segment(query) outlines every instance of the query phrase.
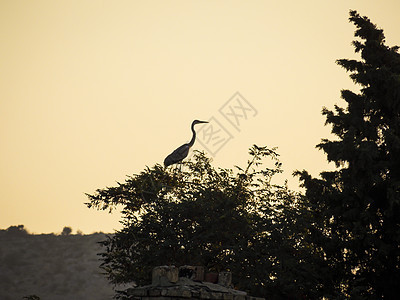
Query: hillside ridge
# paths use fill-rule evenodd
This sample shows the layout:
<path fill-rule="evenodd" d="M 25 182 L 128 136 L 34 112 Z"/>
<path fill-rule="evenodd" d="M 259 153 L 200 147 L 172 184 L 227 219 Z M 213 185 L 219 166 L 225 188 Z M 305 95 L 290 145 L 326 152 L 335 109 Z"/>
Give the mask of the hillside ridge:
<path fill-rule="evenodd" d="M 93 299 L 111 299 L 113 295 L 113 287 L 107 280 L 99 266 L 101 262 L 97 253 L 103 252 L 99 242 L 106 238 L 106 233 L 80 234 L 64 234 L 60 235 L 52 234 L 29 234 L 22 225 L 18 226 L 12 226 L 6 230 L 0 230 L 0 299 L 7 300 L 23 299 L 24 296 L 37 295 L 42 300 L 49 299 L 53 300 L 82 299 L 88 300 Z"/>

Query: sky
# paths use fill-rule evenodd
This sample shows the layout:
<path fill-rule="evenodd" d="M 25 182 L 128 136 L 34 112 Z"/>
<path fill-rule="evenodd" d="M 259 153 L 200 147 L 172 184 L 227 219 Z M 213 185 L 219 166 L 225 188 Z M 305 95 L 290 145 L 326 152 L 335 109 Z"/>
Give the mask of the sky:
<path fill-rule="evenodd" d="M 292 171 L 306 169 L 314 176 L 335 166 L 327 163 L 325 154 L 314 147 L 323 138 L 333 138 L 321 112 L 324 106 L 331 108 L 336 104 L 345 106 L 339 95 L 342 89 L 358 90 L 343 69 L 336 65 L 335 60 L 343 58 L 359 58 L 351 45 L 355 28 L 348 20 L 350 8 L 356 10 L 384 30 L 387 46 L 400 45 L 400 1 L 347 0 L 331 1 L 137 1 L 38 0 L 34 1 L 0 0 L 0 229 L 22 224 L 32 233 L 60 233 L 65 225 L 87 233 L 102 231 L 109 232 L 121 229 L 119 212 L 111 213 L 86 208 L 87 196 L 97 189 L 113 186 L 145 168 L 162 162 L 170 152 L 191 138 L 190 124 L 195 119 L 211 121 L 204 128 L 197 124 L 198 136 L 193 149 L 203 150 L 212 158 L 215 166 L 231 168 L 235 165 L 244 166 L 248 158 L 248 148 L 254 144 L 278 148 L 284 172 L 279 180 L 288 179 L 290 188 L 299 190 L 298 181 L 292 177 Z"/>

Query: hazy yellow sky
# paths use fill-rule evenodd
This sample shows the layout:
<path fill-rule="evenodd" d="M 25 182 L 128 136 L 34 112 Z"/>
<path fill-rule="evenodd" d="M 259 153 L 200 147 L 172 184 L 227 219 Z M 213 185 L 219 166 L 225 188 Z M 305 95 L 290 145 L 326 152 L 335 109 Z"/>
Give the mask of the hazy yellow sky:
<path fill-rule="evenodd" d="M 294 169 L 306 169 L 315 175 L 328 167 L 324 156 L 314 146 L 331 132 L 320 113 L 323 106 L 332 107 L 335 103 L 342 104 L 339 91 L 344 88 L 356 89 L 343 69 L 334 64 L 336 59 L 357 57 L 352 49 L 354 26 L 348 22 L 348 9 L 355 9 L 383 28 L 389 46 L 400 45 L 400 1 L 182 1 L 38 1 L 0 0 L 0 229 L 23 223 L 31 232 L 60 232 L 65 225 L 87 233 L 95 231 L 110 231 L 120 228 L 120 215 L 90 210 L 83 203 L 87 201 L 86 194 L 124 180 L 125 176 L 140 172 L 145 166 L 160 163 L 175 148 L 191 138 L 190 125 L 193 119 L 213 120 L 214 128 L 225 129 L 225 144 L 221 147 L 203 143 L 212 154 L 216 165 L 226 167 L 245 164 L 249 147 L 253 144 L 278 146 L 285 172 L 283 178 L 290 178 Z M 297 189 L 297 180 L 291 180 L 292 188 Z M 194 149 L 204 149 L 198 141 Z M 241 104 L 245 110 L 235 111 Z"/>

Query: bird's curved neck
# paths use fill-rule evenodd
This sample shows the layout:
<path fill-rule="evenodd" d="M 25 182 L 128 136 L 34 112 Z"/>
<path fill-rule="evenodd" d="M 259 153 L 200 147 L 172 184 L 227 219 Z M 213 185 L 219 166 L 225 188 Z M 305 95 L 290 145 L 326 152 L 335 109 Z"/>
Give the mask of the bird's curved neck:
<path fill-rule="evenodd" d="M 196 135 L 196 131 L 195 133 L 194 126 L 195 124 L 192 123 L 191 128 L 193 134 L 192 137 L 191 141 L 188 143 L 189 147 L 192 147 L 195 141 Z"/>

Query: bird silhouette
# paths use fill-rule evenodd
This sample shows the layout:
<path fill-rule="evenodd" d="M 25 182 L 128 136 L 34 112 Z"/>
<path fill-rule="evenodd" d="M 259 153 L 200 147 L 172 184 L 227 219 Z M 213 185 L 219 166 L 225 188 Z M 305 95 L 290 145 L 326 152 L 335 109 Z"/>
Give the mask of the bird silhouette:
<path fill-rule="evenodd" d="M 192 138 L 189 143 L 183 144 L 183 145 L 179 147 L 166 157 L 164 161 L 164 166 L 167 167 L 170 165 L 180 162 L 185 158 L 187 157 L 189 150 L 193 145 L 195 141 L 196 135 L 196 131 L 195 133 L 194 127 L 196 124 L 207 123 L 209 122 L 205 121 L 194 120 L 191 125 L 192 134 L 193 132 Z"/>

